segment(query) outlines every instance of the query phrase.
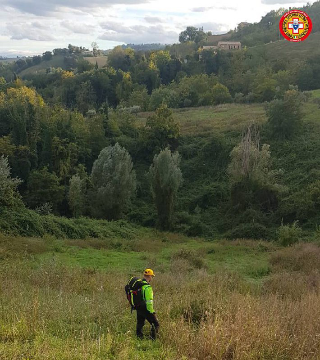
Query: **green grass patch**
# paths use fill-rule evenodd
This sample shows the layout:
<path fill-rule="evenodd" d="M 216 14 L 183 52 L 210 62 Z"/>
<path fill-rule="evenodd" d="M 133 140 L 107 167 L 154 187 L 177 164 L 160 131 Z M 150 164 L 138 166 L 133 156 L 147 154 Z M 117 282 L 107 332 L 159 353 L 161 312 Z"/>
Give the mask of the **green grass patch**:
<path fill-rule="evenodd" d="M 23 77 L 24 76 L 38 73 L 45 73 L 47 69 L 51 67 L 56 68 L 61 67 L 59 68 L 66 69 L 66 66 L 64 60 L 64 56 L 62 55 L 54 55 L 51 60 L 43 61 L 39 64 L 30 67 L 24 70 L 19 73 L 19 76 Z"/>
<path fill-rule="evenodd" d="M 86 268 L 93 270 L 101 270 L 112 273 L 139 274 L 146 267 L 156 268 L 156 272 L 169 272 L 180 267 L 184 270 L 192 271 L 196 269 L 203 269 L 211 273 L 223 271 L 236 273 L 249 279 L 261 279 L 269 273 L 269 256 L 278 248 L 270 243 L 249 241 L 217 241 L 211 242 L 200 239 L 191 239 L 181 235 L 153 231 L 152 235 L 147 228 L 145 234 L 141 233 L 130 239 L 121 238 L 111 239 L 101 239 L 59 240 L 52 237 L 46 237 L 42 239 L 18 237 L 0 235 L 0 259 L 8 259 L 13 258 L 28 259 L 36 263 L 52 261 L 66 266 Z"/>
<path fill-rule="evenodd" d="M 265 54 L 265 58 L 272 61 L 275 61 L 279 59 L 290 61 L 294 58 L 307 59 L 308 57 L 316 55 L 319 51 L 320 32 L 314 32 L 316 33 L 311 33 L 307 40 L 297 43 L 284 40 L 274 42 L 249 48 L 247 52 L 263 51 Z"/>
<path fill-rule="evenodd" d="M 247 126 L 252 123 L 263 124 L 266 120 L 265 111 L 263 105 L 259 104 L 243 105 L 245 104 L 222 104 L 224 105 L 179 109 L 172 109 L 174 118 L 180 125 L 182 135 L 195 135 L 220 132 L 240 132 Z M 151 115 L 151 112 L 146 112 L 138 114 L 138 124 L 141 126 L 145 124 L 147 117 Z"/>

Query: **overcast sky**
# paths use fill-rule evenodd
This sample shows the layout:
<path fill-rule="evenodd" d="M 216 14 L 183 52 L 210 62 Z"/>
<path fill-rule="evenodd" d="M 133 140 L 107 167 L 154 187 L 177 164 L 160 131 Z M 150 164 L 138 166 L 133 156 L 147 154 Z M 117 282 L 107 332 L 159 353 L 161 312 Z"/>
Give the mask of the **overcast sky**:
<path fill-rule="evenodd" d="M 297 0 L 248 0 L 244 1 L 234 0 L 227 0 L 216 2 L 209 0 L 109 0 L 0 0 L 0 55 L 30 55 L 39 54 L 45 51 L 60 47 L 66 47 L 70 43 L 74 45 L 90 47 L 91 42 L 96 41 L 101 49 L 111 48 L 119 44 L 130 43 L 171 43 L 178 42 L 178 34 L 188 26 L 203 26 L 205 31 L 211 31 L 215 33 L 222 33 L 235 28 L 238 23 L 243 21 L 258 22 L 262 16 L 271 10 L 283 7 L 297 7 L 308 3 Z"/>

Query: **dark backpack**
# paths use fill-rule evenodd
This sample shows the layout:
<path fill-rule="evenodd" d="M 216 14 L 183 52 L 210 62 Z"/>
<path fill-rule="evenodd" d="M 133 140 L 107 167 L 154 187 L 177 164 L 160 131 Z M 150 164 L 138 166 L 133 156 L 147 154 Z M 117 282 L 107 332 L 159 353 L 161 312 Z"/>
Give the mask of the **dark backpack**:
<path fill-rule="evenodd" d="M 125 287 L 125 293 L 126 291 L 127 298 L 132 310 L 136 310 L 145 306 L 145 302 L 143 296 L 142 290 L 142 286 L 147 285 L 146 281 L 142 280 L 137 277 L 132 277 L 129 281 L 127 285 Z"/>

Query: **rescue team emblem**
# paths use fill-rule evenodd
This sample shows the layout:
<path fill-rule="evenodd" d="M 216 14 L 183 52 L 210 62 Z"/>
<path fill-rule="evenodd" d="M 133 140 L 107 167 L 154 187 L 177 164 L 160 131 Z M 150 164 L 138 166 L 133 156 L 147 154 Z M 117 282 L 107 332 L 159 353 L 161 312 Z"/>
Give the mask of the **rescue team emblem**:
<path fill-rule="evenodd" d="M 279 25 L 280 31 L 284 38 L 289 41 L 296 42 L 303 41 L 308 37 L 311 32 L 312 28 L 312 22 L 309 16 L 305 12 L 298 10 L 291 10 L 283 15 L 280 21 Z"/>

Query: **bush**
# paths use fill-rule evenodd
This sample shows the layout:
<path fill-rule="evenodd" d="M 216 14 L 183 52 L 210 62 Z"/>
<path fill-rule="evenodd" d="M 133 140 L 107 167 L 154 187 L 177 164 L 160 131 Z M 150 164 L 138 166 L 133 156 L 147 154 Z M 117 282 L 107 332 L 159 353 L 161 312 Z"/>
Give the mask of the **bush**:
<path fill-rule="evenodd" d="M 199 236 L 203 234 L 204 228 L 203 230 L 203 225 L 198 215 L 192 215 L 187 212 L 183 211 L 184 212 L 180 212 L 175 215 L 174 224 L 174 230 L 180 232 L 181 232 L 189 236 Z"/>
<path fill-rule="evenodd" d="M 249 239 L 270 239 L 271 237 L 271 231 L 266 228 L 267 227 L 263 225 L 256 222 L 251 222 L 253 223 L 247 223 L 241 224 L 230 230 L 225 234 L 225 237 L 229 239 L 242 239 L 240 238 Z"/>
<path fill-rule="evenodd" d="M 161 106 L 162 104 L 166 104 L 169 108 L 174 108 L 178 107 L 179 103 L 178 98 L 176 91 L 170 89 L 165 87 L 161 87 L 161 88 L 153 90 L 152 94 L 150 98 L 149 107 L 150 110 L 155 110 Z"/>
<path fill-rule="evenodd" d="M 267 125 L 271 133 L 272 137 L 280 139 L 284 139 L 291 138 L 297 131 L 300 128 L 302 119 L 302 98 L 301 93 L 295 90 L 288 90 L 285 94 L 283 100 L 273 100 L 267 107 L 267 113 L 268 121 Z"/>
<path fill-rule="evenodd" d="M 264 292 L 268 294 L 275 294 L 285 299 L 290 299 L 290 302 L 294 300 L 300 300 L 303 296 L 310 295 L 311 292 L 317 292 L 320 286 L 320 277 L 319 272 L 313 272 L 308 274 L 304 274 L 299 272 L 295 273 L 287 272 L 281 272 L 273 275 L 266 280 L 263 286 Z"/>
<path fill-rule="evenodd" d="M 285 271 L 294 272 L 302 272 L 306 274 L 310 274 L 314 271 L 320 271 L 320 246 L 315 244 L 309 243 L 300 243 L 302 244 L 297 244 L 289 248 L 279 250 L 271 256 L 270 261 L 273 271 L 277 271 L 281 272 Z"/>
<path fill-rule="evenodd" d="M 22 180 L 15 178 L 14 180 L 11 176 L 11 169 L 9 165 L 8 158 L 2 155 L 0 158 L 0 206 L 8 206 L 12 207 L 17 206 L 22 206 L 22 203 L 20 199 L 20 196 L 17 189 Z"/>
<path fill-rule="evenodd" d="M 173 308 L 170 313 L 170 317 L 174 319 L 181 318 L 189 324 L 193 325 L 197 328 L 200 326 L 201 322 L 206 321 L 207 317 L 211 313 L 211 309 L 207 308 L 205 302 L 197 299 L 195 299 L 189 304 L 184 306 L 180 305 Z"/>
<path fill-rule="evenodd" d="M 92 238 L 122 238 L 131 239 L 137 236 L 137 232 L 138 226 L 121 220 L 109 222 L 104 220 L 95 220 L 87 218 L 70 219 L 51 215 L 42 216 L 32 210 L 26 209 L 14 210 L 10 209 L 10 211 L 4 208 L 0 208 L 0 232 L 12 235 L 19 235 L 29 237 L 42 237 L 46 235 L 51 235 L 57 238 L 81 239 Z"/>
<path fill-rule="evenodd" d="M 181 249 L 172 256 L 173 261 L 174 260 L 184 260 L 188 262 L 192 267 L 193 268 L 197 269 L 206 268 L 206 265 L 204 261 L 203 256 L 200 255 L 202 254 L 197 254 L 195 251 L 186 249 Z"/>
<path fill-rule="evenodd" d="M 227 87 L 219 83 L 217 83 L 217 84 L 213 86 L 212 91 L 213 101 L 215 105 L 231 102 L 232 100 L 232 98 Z"/>
<path fill-rule="evenodd" d="M 294 244 L 298 242 L 302 234 L 302 230 L 298 225 L 298 221 L 296 221 L 291 225 L 283 225 L 282 223 L 277 232 L 278 242 L 283 246 L 289 246 Z"/>

